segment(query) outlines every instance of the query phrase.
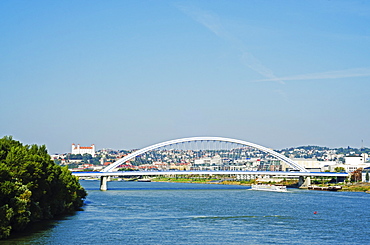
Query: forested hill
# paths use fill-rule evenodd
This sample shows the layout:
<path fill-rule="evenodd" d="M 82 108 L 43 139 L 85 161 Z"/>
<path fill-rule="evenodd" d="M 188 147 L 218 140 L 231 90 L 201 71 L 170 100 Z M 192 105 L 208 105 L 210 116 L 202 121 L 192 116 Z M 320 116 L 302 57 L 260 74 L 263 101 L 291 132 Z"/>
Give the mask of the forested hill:
<path fill-rule="evenodd" d="M 72 212 L 79 209 L 83 204 L 83 200 L 87 195 L 75 176 L 72 176 L 67 167 L 60 167 L 53 162 L 48 154 L 45 146 L 29 145 L 25 145 L 7 136 L 0 139 L 0 239 L 6 238 L 14 231 L 20 231 L 24 229 L 31 223 L 40 220 L 50 219 L 58 215 Z"/>

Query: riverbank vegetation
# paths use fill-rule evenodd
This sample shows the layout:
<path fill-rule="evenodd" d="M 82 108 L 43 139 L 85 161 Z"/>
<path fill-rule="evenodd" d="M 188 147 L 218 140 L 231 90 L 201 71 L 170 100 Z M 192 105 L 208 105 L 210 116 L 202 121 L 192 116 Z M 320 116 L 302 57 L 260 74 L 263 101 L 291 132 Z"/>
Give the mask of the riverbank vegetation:
<path fill-rule="evenodd" d="M 233 179 L 225 177 L 218 178 L 212 177 L 197 176 L 197 175 L 192 176 L 184 175 L 185 176 L 178 175 L 180 176 L 173 177 L 159 176 L 152 179 L 152 181 L 157 182 L 166 182 L 189 183 L 210 184 L 220 184 L 241 185 L 249 185 L 254 183 L 256 181 L 252 180 L 248 180 L 250 181 L 245 180 L 237 181 Z"/>
<path fill-rule="evenodd" d="M 321 187 L 340 186 L 341 188 L 342 189 L 337 191 L 354 192 L 365 192 L 370 193 L 370 183 L 362 182 L 340 182 L 338 183 L 330 183 L 318 184 L 314 184 L 315 186 L 320 187 Z"/>
<path fill-rule="evenodd" d="M 365 192 L 370 193 L 370 183 L 359 182 L 357 183 L 348 183 L 343 185 L 341 191 L 348 191 L 361 192 Z"/>
<path fill-rule="evenodd" d="M 67 167 L 61 167 L 54 163 L 48 154 L 45 146 L 29 145 L 24 145 L 18 141 L 14 140 L 7 136 L 0 139 L 0 239 L 7 238 L 12 232 L 23 231 L 30 223 L 42 220 L 51 219 L 58 215 L 70 213 L 80 208 L 83 204 L 83 200 L 87 195 L 85 191 L 81 186 L 77 178 L 71 174 Z"/>
<path fill-rule="evenodd" d="M 366 182 L 358 181 L 354 181 L 353 174 L 352 176 L 348 178 L 345 182 L 338 182 L 335 178 L 317 177 L 311 179 L 312 186 L 313 185 L 315 185 L 320 187 L 341 186 L 342 188 L 340 191 L 364 192 L 370 192 L 370 184 L 367 178 Z"/>
<path fill-rule="evenodd" d="M 210 184 L 215 184 L 236 185 L 246 185 L 248 186 L 255 183 L 257 181 L 253 180 L 236 180 L 227 176 L 220 176 L 219 178 L 208 176 L 203 176 L 193 175 L 195 176 L 189 175 L 177 175 L 179 176 L 171 177 L 159 176 L 152 179 L 152 181 L 157 182 L 166 182 L 189 183 Z"/>

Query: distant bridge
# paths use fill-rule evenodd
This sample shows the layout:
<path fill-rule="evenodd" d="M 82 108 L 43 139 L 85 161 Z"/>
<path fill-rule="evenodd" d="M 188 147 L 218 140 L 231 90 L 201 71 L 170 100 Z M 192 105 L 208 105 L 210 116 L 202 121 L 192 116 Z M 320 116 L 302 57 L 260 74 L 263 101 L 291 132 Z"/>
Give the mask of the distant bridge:
<path fill-rule="evenodd" d="M 142 149 L 136 151 L 132 153 L 109 165 L 109 166 L 102 170 L 102 172 L 112 172 L 116 168 L 122 164 L 128 161 L 133 159 L 137 156 L 141 155 L 152 150 L 167 146 L 174 145 L 181 143 L 188 142 L 205 141 L 234 143 L 250 147 L 255 148 L 263 152 L 270 154 L 280 160 L 286 163 L 290 166 L 295 170 L 302 172 L 307 172 L 309 171 L 292 160 L 288 158 L 283 155 L 276 152 L 271 149 L 265 147 L 260 145 L 241 140 L 234 139 L 221 137 L 191 137 L 189 138 L 184 138 L 167 141 L 149 146 Z"/>
<path fill-rule="evenodd" d="M 171 175 L 257 175 L 280 176 L 287 176 L 298 177 L 302 176 L 309 177 L 346 177 L 350 174 L 346 173 L 326 172 L 301 172 L 273 171 L 236 171 L 222 170 L 218 171 L 204 170 L 197 171 L 199 170 L 182 171 L 176 170 L 172 170 L 168 171 L 126 171 L 104 172 L 73 172 L 72 175 L 79 177 L 97 177 L 104 176 L 102 177 L 125 176 L 148 176 Z"/>
<path fill-rule="evenodd" d="M 118 160 L 107 167 L 100 172 L 74 172 L 73 175 L 80 177 L 101 177 L 101 190 L 107 190 L 107 178 L 111 176 L 147 176 L 170 175 L 236 175 L 259 176 L 263 175 L 276 176 L 294 176 L 299 177 L 302 184 L 307 184 L 309 183 L 303 179 L 310 181 L 308 177 L 314 176 L 333 177 L 339 177 L 344 178 L 349 175 L 346 173 L 310 172 L 306 169 L 287 157 L 263 146 L 245 141 L 235 139 L 220 137 L 191 137 L 187 138 L 183 138 L 167 141 L 152 145 L 136 151 Z M 197 171 L 113 171 L 116 169 L 122 164 L 150 151 L 164 147 L 180 144 L 186 142 L 219 142 L 236 144 L 254 148 L 271 155 L 290 166 L 294 170 L 293 172 L 273 171 Z"/>

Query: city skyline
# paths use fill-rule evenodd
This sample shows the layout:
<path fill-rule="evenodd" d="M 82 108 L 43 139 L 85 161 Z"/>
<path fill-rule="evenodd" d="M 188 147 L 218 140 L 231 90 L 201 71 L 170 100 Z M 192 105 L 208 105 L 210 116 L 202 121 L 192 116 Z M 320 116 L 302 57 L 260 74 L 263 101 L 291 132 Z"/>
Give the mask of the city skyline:
<path fill-rule="evenodd" d="M 214 2 L 186 1 L 88 2 L 63 2 L 51 4 L 45 1 L 27 2 L 1 1 L 0 6 L 1 15 L 0 62 L 1 105 L 0 136 L 10 135 L 26 144 L 46 144 L 50 154 L 68 152 L 73 142 L 88 146 L 94 143 L 98 148 L 125 149 L 142 148 L 162 141 L 195 136 L 218 136 L 243 140 L 275 149 L 312 145 L 334 148 L 351 146 L 357 148 L 370 146 L 370 131 L 368 125 L 370 118 L 370 42 L 370 3 L 359 1 L 267 1 L 218 1 Z"/>

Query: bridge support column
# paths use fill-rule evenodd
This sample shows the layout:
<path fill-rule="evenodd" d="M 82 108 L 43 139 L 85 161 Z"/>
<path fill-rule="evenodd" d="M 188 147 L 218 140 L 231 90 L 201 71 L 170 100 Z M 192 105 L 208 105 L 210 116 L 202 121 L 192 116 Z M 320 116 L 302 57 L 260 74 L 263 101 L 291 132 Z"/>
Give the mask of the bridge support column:
<path fill-rule="evenodd" d="M 299 178 L 299 182 L 298 184 L 299 188 L 308 188 L 309 185 L 310 187 L 311 183 L 311 178 L 306 176 L 300 176 Z"/>
<path fill-rule="evenodd" d="M 101 176 L 100 181 L 100 190 L 102 191 L 106 191 L 107 189 L 107 185 L 108 177 L 106 176 Z"/>

